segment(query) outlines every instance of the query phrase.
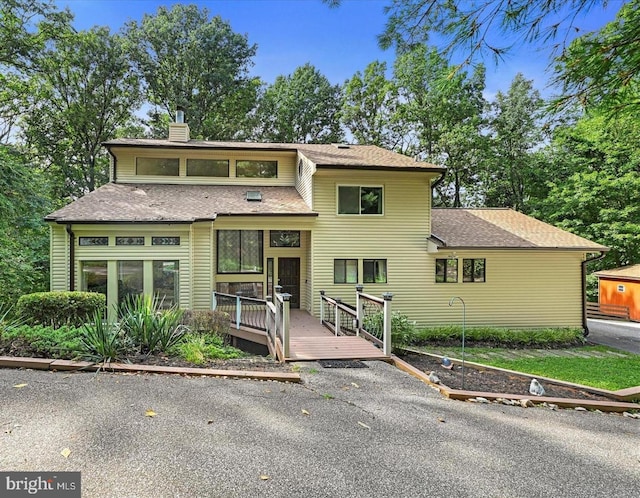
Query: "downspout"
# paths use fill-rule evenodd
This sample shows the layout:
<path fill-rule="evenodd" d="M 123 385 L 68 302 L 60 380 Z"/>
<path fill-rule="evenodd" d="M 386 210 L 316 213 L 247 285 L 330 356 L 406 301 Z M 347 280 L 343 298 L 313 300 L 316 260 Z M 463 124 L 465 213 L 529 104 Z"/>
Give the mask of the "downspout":
<path fill-rule="evenodd" d="M 587 320 L 586 299 L 587 301 L 586 292 L 586 279 L 587 271 L 586 267 L 588 263 L 602 259 L 607 254 L 604 252 L 600 252 L 597 256 L 590 258 L 586 259 L 581 262 L 582 290 L 582 318 L 583 334 L 586 338 L 589 334 Z"/>
<path fill-rule="evenodd" d="M 446 174 L 447 171 L 446 170 L 442 172 L 440 177 L 431 185 L 432 192 L 431 195 L 431 199 L 433 205 L 433 192 L 438 185 L 444 181 Z"/>
<path fill-rule="evenodd" d="M 113 183 L 117 183 L 117 159 L 115 155 L 114 155 L 109 147 L 107 147 L 107 150 L 110 156 L 112 157 L 113 161 L 113 177 L 109 180 Z"/>
<path fill-rule="evenodd" d="M 73 226 L 70 224 L 66 224 L 66 231 L 69 236 L 69 242 L 70 246 L 69 255 L 69 276 L 70 280 L 69 285 L 69 290 L 74 292 L 75 288 L 75 235 L 71 227 Z"/>

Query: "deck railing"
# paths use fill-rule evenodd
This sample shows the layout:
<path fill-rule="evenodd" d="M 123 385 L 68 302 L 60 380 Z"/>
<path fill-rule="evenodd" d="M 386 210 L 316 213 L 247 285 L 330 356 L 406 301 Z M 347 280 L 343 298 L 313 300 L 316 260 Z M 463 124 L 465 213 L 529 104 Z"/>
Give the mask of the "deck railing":
<path fill-rule="evenodd" d="M 266 301 L 267 310 L 266 317 L 266 330 L 270 340 L 277 352 L 279 343 L 281 346 L 281 350 L 282 360 L 290 356 L 290 301 L 291 295 L 286 293 L 281 293 L 282 286 L 276 286 L 273 301 Z"/>
<path fill-rule="evenodd" d="M 391 309 L 392 293 L 385 293 L 381 298 L 363 293 L 363 285 L 356 285 L 356 303 L 355 307 L 342 302 L 341 298 L 331 298 L 325 295 L 325 291 L 320 291 L 321 296 L 320 321 L 337 335 L 362 335 L 382 348 L 385 355 L 391 355 Z"/>
<path fill-rule="evenodd" d="M 264 331 L 267 330 L 267 300 L 242 296 L 239 291 L 236 295 L 226 294 L 214 291 L 212 297 L 212 309 L 228 313 L 231 323 L 237 330 L 242 326 Z"/>

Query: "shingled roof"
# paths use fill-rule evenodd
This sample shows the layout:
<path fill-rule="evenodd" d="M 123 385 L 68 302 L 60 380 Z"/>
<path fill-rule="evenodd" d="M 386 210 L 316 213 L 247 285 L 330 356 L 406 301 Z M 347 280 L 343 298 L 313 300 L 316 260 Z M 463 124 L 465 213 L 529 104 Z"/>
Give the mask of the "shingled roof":
<path fill-rule="evenodd" d="M 188 223 L 196 221 L 212 220 L 221 215 L 275 215 L 317 216 L 303 200 L 294 187 L 209 186 L 199 185 L 125 184 L 109 183 L 47 216 L 46 220 L 61 223 L 139 222 Z M 247 201 L 246 196 L 247 191 L 261 191 L 262 201 Z"/>
<path fill-rule="evenodd" d="M 440 245 L 449 248 L 465 249 L 496 248 L 530 249 L 534 248 L 547 249 L 560 249 L 590 251 L 608 251 L 607 247 L 593 242 L 518 212 L 511 209 L 439 209 L 432 209 L 432 234 Z"/>
<path fill-rule="evenodd" d="M 595 273 L 598 277 L 602 277 L 618 279 L 631 280 L 637 281 L 640 280 L 640 264 L 636 264 L 634 265 L 626 266 L 613 269 L 599 271 Z"/>
<path fill-rule="evenodd" d="M 133 139 L 121 138 L 108 141 L 102 144 L 108 148 L 121 147 L 162 148 L 181 149 L 230 150 L 275 151 L 285 151 L 296 152 L 306 157 L 319 167 L 386 169 L 406 169 L 439 172 L 444 172 L 446 168 L 425 162 L 417 161 L 410 157 L 372 145 L 330 144 L 300 144 L 278 143 L 224 142 L 190 140 L 186 142 L 152 139 Z"/>

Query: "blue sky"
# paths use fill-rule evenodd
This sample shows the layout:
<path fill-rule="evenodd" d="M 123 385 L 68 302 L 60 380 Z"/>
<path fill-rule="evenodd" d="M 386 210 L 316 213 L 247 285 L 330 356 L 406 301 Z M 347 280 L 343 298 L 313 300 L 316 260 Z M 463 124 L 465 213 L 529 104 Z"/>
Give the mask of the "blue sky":
<path fill-rule="evenodd" d="M 393 50 L 382 51 L 378 46 L 376 36 L 383 31 L 386 19 L 383 9 L 390 0 L 344 0 L 339 8 L 331 9 L 319 0 L 206 0 L 181 3 L 194 3 L 207 8 L 212 15 L 219 15 L 230 24 L 234 32 L 247 35 L 249 42 L 257 45 L 257 52 L 251 72 L 270 84 L 279 75 L 291 74 L 296 68 L 308 62 L 312 64 L 334 84 L 343 82 L 375 60 L 386 61 L 390 68 L 395 58 Z M 140 20 L 144 14 L 154 14 L 160 5 L 170 6 L 178 2 L 152 0 L 55 0 L 59 6 L 68 6 L 76 17 L 75 28 L 86 29 L 96 25 L 107 25 L 116 32 L 129 20 Z M 498 90 L 506 91 L 516 73 L 521 72 L 529 79 L 533 79 L 536 88 L 546 94 L 553 93 L 546 88 L 548 77 L 545 71 L 549 61 L 549 52 L 527 46 L 522 47 L 496 66 L 492 60 L 486 60 L 487 78 L 486 96 L 491 99 Z M 614 18 L 620 5 L 620 1 L 612 0 L 607 10 L 596 7 L 579 24 L 587 30 L 597 29 Z"/>

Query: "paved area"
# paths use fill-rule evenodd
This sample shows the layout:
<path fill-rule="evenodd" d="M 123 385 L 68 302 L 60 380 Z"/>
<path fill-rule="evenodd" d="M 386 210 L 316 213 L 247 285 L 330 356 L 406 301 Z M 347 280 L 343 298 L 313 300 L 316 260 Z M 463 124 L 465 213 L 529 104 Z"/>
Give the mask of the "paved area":
<path fill-rule="evenodd" d="M 640 474 L 640 420 L 615 415 L 540 408 L 529 409 L 493 404 L 484 405 L 448 400 L 420 381 L 383 362 L 367 362 L 364 369 L 324 369 L 315 363 L 301 365 L 304 384 L 163 375 L 63 373 L 0 369 L 0 470 L 70 470 L 82 472 L 83 497 L 420 497 L 479 496 L 513 497 L 580 496 L 636 497 Z M 71 452 L 66 459 L 60 452 L 67 447 Z M 155 417 L 144 416 L 149 409 L 156 413 Z"/>
<path fill-rule="evenodd" d="M 589 331 L 588 340 L 595 343 L 609 346 L 638 354 L 640 354 L 640 323 L 604 320 L 600 320 L 588 319 L 588 325 Z"/>

